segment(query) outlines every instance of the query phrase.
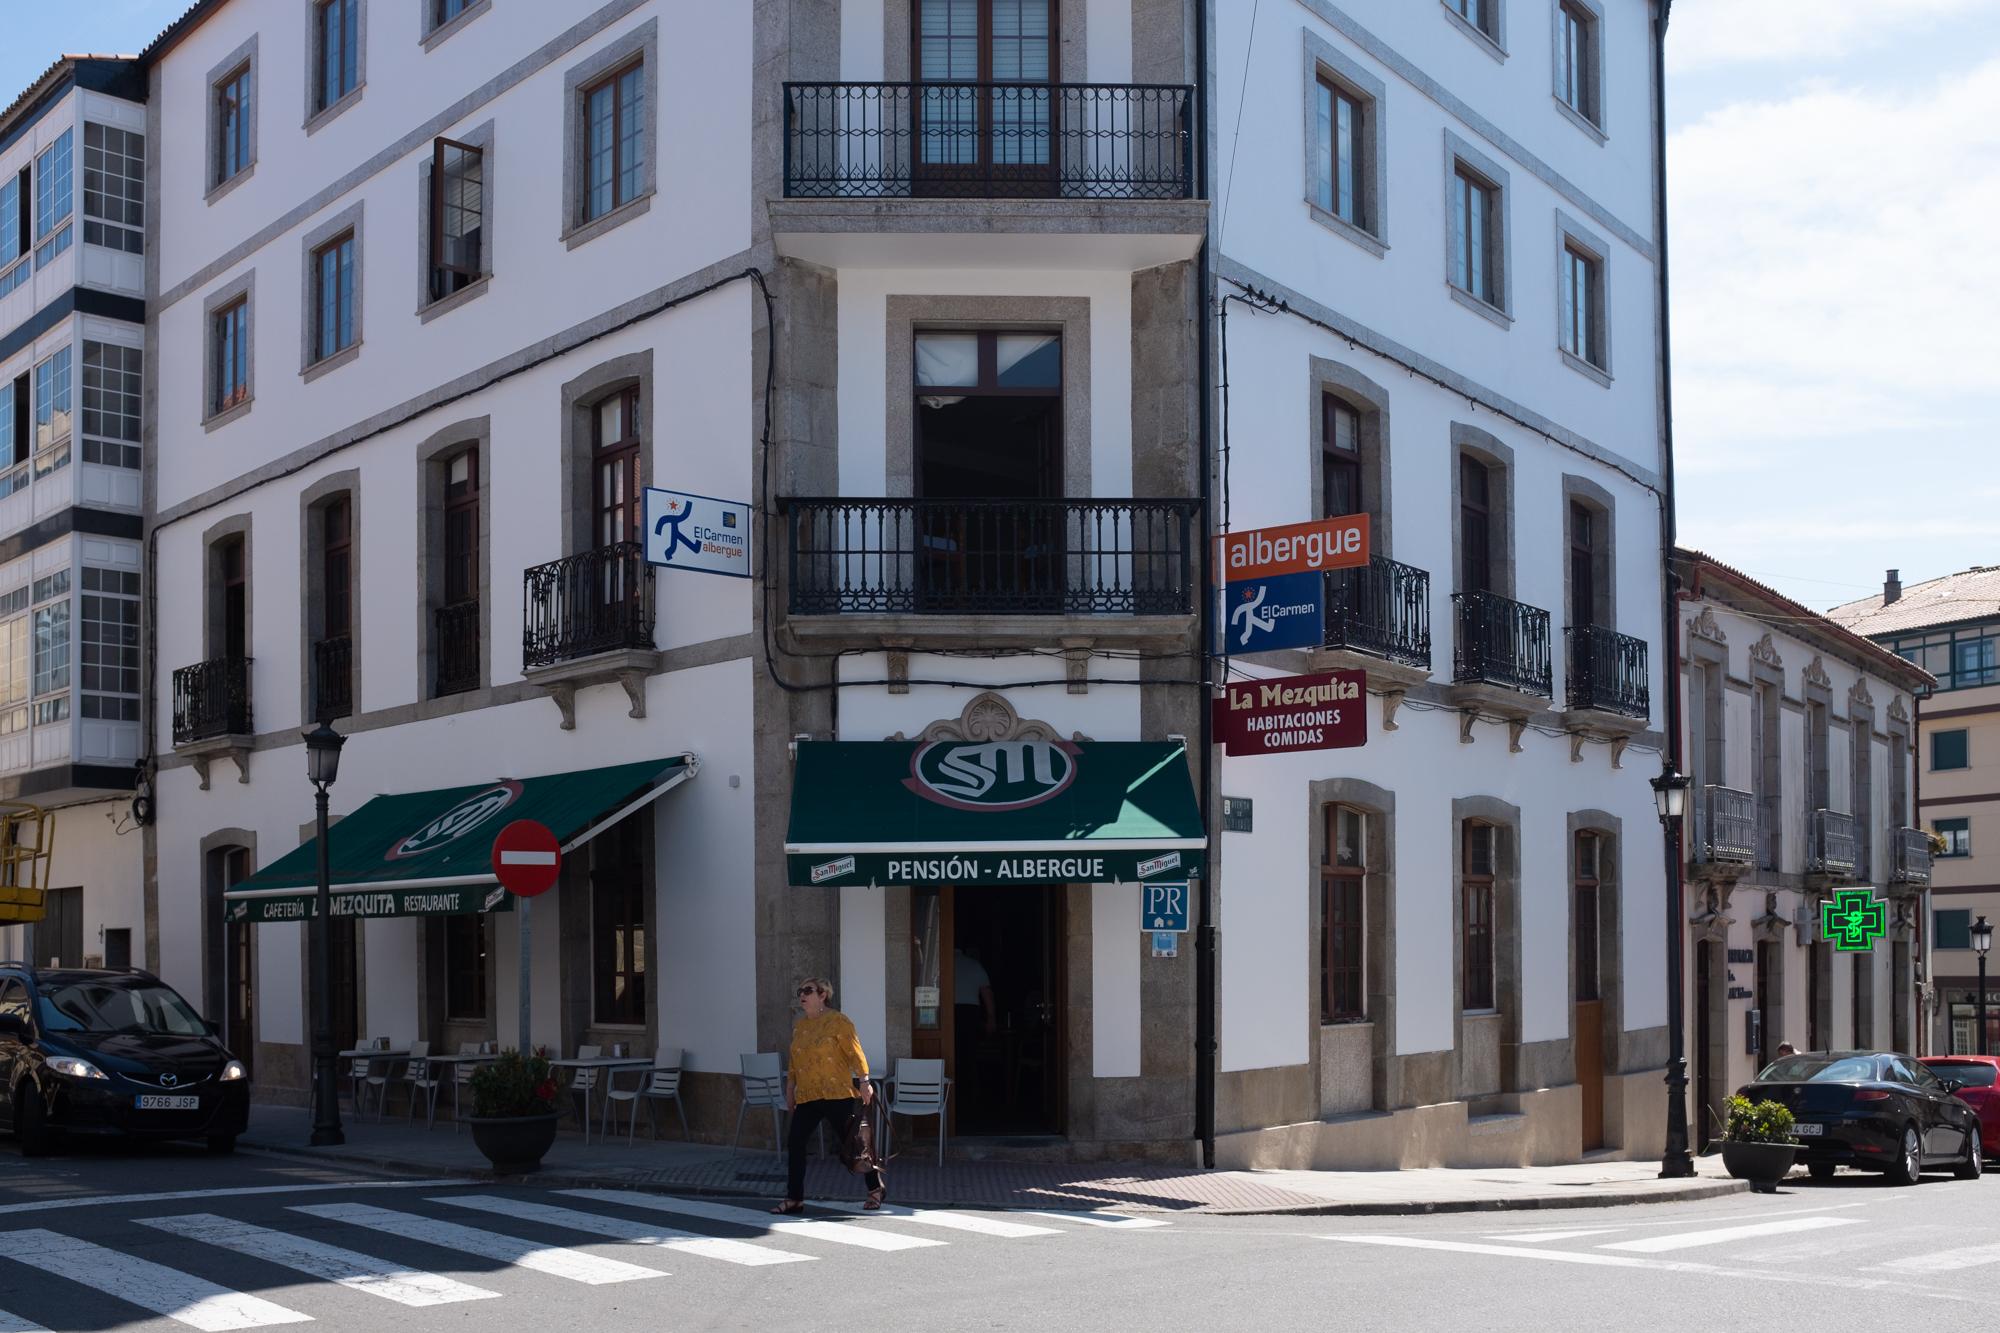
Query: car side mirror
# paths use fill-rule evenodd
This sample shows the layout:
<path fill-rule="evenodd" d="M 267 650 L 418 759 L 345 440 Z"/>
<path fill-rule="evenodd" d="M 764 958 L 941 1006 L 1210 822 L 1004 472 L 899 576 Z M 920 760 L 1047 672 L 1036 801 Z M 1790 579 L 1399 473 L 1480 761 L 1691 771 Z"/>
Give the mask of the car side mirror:
<path fill-rule="evenodd" d="M 1949 1093 L 1956 1093 L 1967 1085 L 1963 1081 L 1953 1078 L 1945 1077 L 1940 1079 L 1943 1089 Z"/>

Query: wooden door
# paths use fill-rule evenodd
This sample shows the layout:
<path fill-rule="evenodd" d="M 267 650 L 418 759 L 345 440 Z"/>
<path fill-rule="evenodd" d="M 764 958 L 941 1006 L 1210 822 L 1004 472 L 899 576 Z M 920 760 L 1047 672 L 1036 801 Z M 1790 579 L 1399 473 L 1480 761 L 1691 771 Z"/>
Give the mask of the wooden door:
<path fill-rule="evenodd" d="M 1586 1150 L 1602 1147 L 1604 1143 L 1604 1079 L 1602 1025 L 1602 1001 L 1579 1001 L 1575 1007 L 1575 1053 L 1576 1075 L 1581 1094 L 1582 1147 Z"/>
<path fill-rule="evenodd" d="M 912 61 L 916 191 L 926 195 L 1040 195 L 1054 192 L 1054 145 L 1059 137 L 1056 88 L 1059 25 L 1056 0 L 917 0 L 912 11 Z"/>
<path fill-rule="evenodd" d="M 1711 1122 L 1709 1110 L 1712 1104 L 1713 1079 L 1711 1057 L 1711 987 L 1713 942 L 1705 940 L 1697 942 L 1695 960 L 1695 983 L 1692 994 L 1696 1020 L 1695 1058 L 1696 1072 L 1695 1082 L 1696 1102 L 1693 1113 L 1695 1118 L 1693 1140 L 1698 1150 L 1707 1148 L 1711 1137 Z"/>
<path fill-rule="evenodd" d="M 1586 1151 L 1604 1145 L 1604 1089 L 1603 1004 L 1601 990 L 1601 923 L 1599 865 L 1600 838 L 1593 832 L 1581 832 L 1576 835 L 1575 857 L 1576 875 L 1573 896 L 1574 1026 L 1575 1074 L 1581 1096 L 1581 1145 Z"/>

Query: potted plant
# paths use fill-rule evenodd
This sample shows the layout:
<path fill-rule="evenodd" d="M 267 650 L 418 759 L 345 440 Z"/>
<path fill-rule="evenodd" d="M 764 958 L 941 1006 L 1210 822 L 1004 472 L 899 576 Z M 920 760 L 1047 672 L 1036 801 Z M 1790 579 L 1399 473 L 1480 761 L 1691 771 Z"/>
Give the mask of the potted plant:
<path fill-rule="evenodd" d="M 527 1056 L 509 1047 L 494 1061 L 476 1068 L 469 1081 L 473 1105 L 469 1121 L 474 1142 L 499 1174 L 517 1174 L 535 1170 L 556 1137 L 558 1089 L 545 1054 L 539 1050 Z"/>
<path fill-rule="evenodd" d="M 1775 1193 L 1778 1184 L 1793 1167 L 1798 1147 L 1792 1136 L 1794 1117 L 1788 1107 L 1771 1099 L 1755 1103 L 1738 1094 L 1729 1098 L 1722 1147 L 1723 1162 L 1731 1177 L 1748 1181 L 1753 1191 Z"/>

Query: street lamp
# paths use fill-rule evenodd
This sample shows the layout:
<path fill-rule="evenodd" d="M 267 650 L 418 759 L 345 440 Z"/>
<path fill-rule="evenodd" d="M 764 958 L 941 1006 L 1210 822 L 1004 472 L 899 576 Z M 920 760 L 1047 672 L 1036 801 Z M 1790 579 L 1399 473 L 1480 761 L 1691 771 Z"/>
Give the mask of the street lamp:
<path fill-rule="evenodd" d="M 1986 1055 L 1990 1053 L 1987 1029 L 1986 996 L 1987 955 L 1993 941 L 1993 928 L 1981 914 L 1970 928 L 1971 942 L 1978 959 L 1977 1023 L 1978 1027 L 1977 1054 Z"/>
<path fill-rule="evenodd" d="M 309 779 L 316 788 L 317 887 L 312 986 L 313 1005 L 314 1113 L 310 1144 L 316 1146 L 344 1144 L 337 1099 L 337 1073 L 331 1009 L 330 875 L 328 853 L 328 789 L 336 779 L 344 738 L 323 721 L 305 736 Z"/>
<path fill-rule="evenodd" d="M 1688 1148 L 1689 1139 L 1686 1099 L 1688 1085 L 1685 1054 L 1683 962 L 1685 924 L 1682 918 L 1682 891 L 1681 824 L 1686 811 L 1689 779 L 1675 769 L 1669 756 L 1660 774 L 1650 781 L 1664 832 L 1665 860 L 1669 1058 L 1666 1082 L 1669 1094 L 1666 1135 L 1660 1173 L 1661 1178 L 1688 1178 L 1696 1174 Z"/>

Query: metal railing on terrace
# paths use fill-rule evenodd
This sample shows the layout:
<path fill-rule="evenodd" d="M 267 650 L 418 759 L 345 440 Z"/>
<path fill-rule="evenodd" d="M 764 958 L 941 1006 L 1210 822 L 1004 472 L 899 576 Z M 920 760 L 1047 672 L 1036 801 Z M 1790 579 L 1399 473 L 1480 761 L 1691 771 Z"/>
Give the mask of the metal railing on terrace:
<path fill-rule="evenodd" d="M 1718 785 L 1707 785 L 1694 789 L 1694 834 L 1689 851 L 1689 862 L 1701 865 L 1749 865 L 1754 863 L 1757 851 L 1757 824 L 1754 797 L 1751 793 Z"/>
<path fill-rule="evenodd" d="M 172 677 L 173 737 L 176 746 L 228 735 L 240 736 L 252 733 L 250 685 L 251 658 L 224 658 L 199 663 L 176 670 Z"/>
<path fill-rule="evenodd" d="M 626 648 L 648 649 L 653 646 L 653 574 L 640 543 L 625 541 L 524 570 L 523 668 L 529 670 Z"/>
<path fill-rule="evenodd" d="M 1456 631 L 1453 680 L 1460 683 L 1485 683 L 1545 697 L 1552 696 L 1550 613 L 1490 592 L 1455 593 Z"/>
<path fill-rule="evenodd" d="M 439 696 L 457 693 L 477 688 L 480 678 L 480 604 L 476 599 L 435 608 L 433 615 L 433 648 L 435 663 L 434 693 Z"/>
<path fill-rule="evenodd" d="M 1376 554 L 1366 567 L 1329 571 L 1325 576 L 1325 647 L 1358 652 L 1426 670 L 1431 667 L 1430 578 L 1428 572 Z"/>
<path fill-rule="evenodd" d="M 1928 884 L 1932 876 L 1932 850 L 1929 835 L 1926 831 L 1914 828 L 1898 828 L 1893 831 L 1893 862 L 1891 876 L 1893 882 L 1912 884 Z"/>
<path fill-rule="evenodd" d="M 1574 625 L 1565 630 L 1568 643 L 1566 690 L 1569 709 L 1606 712 L 1644 720 L 1649 716 L 1648 644 L 1643 640 L 1602 627 Z"/>
<path fill-rule="evenodd" d="M 314 719 L 319 722 L 327 722 L 352 715 L 353 710 L 352 667 L 352 640 L 350 635 L 340 635 L 315 642 L 313 646 L 313 681 Z"/>
<path fill-rule="evenodd" d="M 1823 808 L 1808 812 L 1807 873 L 1834 875 L 1851 875 L 1856 872 L 1858 861 L 1858 840 L 1854 816 Z"/>

